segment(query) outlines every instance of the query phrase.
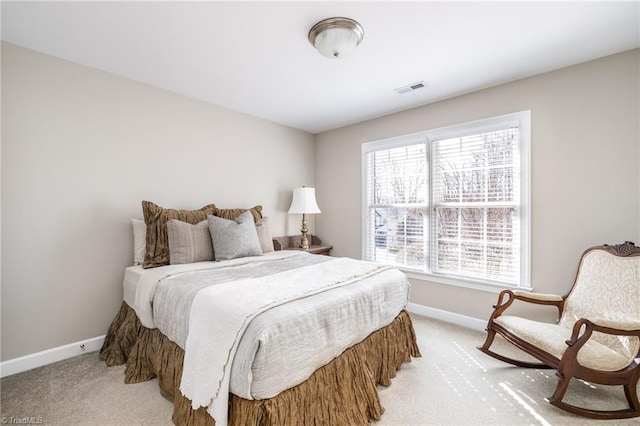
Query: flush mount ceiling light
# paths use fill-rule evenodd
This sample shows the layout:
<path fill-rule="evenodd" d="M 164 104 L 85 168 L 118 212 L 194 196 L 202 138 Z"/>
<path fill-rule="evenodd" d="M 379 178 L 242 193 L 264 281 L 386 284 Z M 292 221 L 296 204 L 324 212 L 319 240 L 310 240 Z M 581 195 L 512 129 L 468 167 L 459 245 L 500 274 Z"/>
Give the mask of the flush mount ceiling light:
<path fill-rule="evenodd" d="M 364 31 L 361 25 L 356 21 L 352 19 L 341 17 L 335 17 L 322 20 L 314 25 L 309 32 L 308 37 L 312 45 L 323 55 L 330 58 L 341 58 L 348 55 L 362 40 L 364 35 Z"/>

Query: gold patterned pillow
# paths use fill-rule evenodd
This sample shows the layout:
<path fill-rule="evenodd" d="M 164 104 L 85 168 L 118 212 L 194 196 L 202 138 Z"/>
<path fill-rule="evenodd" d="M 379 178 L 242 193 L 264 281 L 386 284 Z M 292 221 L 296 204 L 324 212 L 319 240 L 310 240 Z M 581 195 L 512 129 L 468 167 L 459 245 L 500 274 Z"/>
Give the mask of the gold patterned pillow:
<path fill-rule="evenodd" d="M 175 219 L 192 224 L 196 224 L 207 219 L 207 216 L 215 213 L 216 209 L 214 204 L 207 205 L 197 210 L 184 210 L 166 209 L 148 201 L 142 201 L 144 219 L 147 226 L 145 259 L 142 266 L 146 269 L 170 264 L 170 257 L 167 228 L 167 221 L 171 219 Z"/>
<path fill-rule="evenodd" d="M 255 224 L 262 218 L 262 208 L 261 204 L 249 209 L 242 209 L 238 208 L 232 209 L 216 209 L 214 214 L 215 216 L 230 220 L 235 220 L 242 214 L 248 210 L 251 211 Z"/>

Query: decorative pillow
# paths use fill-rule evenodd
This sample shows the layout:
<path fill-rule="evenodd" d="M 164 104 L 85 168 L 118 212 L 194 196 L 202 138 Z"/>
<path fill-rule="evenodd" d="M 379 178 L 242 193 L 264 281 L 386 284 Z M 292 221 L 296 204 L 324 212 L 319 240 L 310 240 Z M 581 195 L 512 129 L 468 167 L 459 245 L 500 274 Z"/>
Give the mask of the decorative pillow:
<path fill-rule="evenodd" d="M 175 219 L 171 219 L 167 221 L 167 228 L 170 258 L 170 264 L 183 264 L 214 260 L 214 255 L 211 236 L 209 230 L 208 221 L 204 220 L 194 225 Z"/>
<path fill-rule="evenodd" d="M 258 205 L 250 209 L 242 209 L 238 208 L 232 209 L 216 209 L 214 214 L 215 216 L 230 220 L 235 220 L 242 214 L 247 211 L 250 211 L 256 224 L 262 217 L 262 205 Z"/>
<path fill-rule="evenodd" d="M 261 255 L 263 254 L 260 245 L 252 214 L 250 211 L 246 211 L 235 220 L 224 219 L 213 215 L 208 216 L 209 226 L 216 260 L 226 260 L 243 257 Z"/>
<path fill-rule="evenodd" d="M 170 264 L 170 257 L 166 222 L 170 219 L 175 219 L 192 224 L 206 220 L 208 215 L 212 215 L 216 209 L 214 204 L 207 205 L 198 210 L 183 210 L 165 209 L 149 201 L 142 201 L 142 205 L 145 222 L 147 226 L 146 233 L 146 250 L 143 268 L 150 268 Z"/>
<path fill-rule="evenodd" d="M 270 229 L 270 221 L 269 217 L 264 217 L 256 222 L 256 227 L 257 233 L 261 248 L 263 253 L 272 252 L 274 251 L 274 247 L 272 235 Z"/>
<path fill-rule="evenodd" d="M 146 246 L 146 225 L 144 220 L 133 218 L 131 219 L 133 231 L 134 245 L 134 253 L 133 257 L 134 261 L 134 265 L 141 265 L 144 261 Z"/>

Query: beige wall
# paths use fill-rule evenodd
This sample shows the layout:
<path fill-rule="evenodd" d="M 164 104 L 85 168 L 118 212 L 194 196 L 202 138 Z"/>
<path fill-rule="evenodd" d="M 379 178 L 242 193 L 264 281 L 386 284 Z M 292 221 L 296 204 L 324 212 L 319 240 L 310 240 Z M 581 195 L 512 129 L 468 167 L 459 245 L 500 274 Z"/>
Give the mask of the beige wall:
<path fill-rule="evenodd" d="M 361 143 L 443 126 L 529 109 L 532 113 L 532 284 L 536 291 L 564 294 L 571 285 L 580 253 L 589 246 L 630 240 L 640 243 L 640 205 L 639 52 L 635 50 L 458 97 L 320 134 L 316 139 L 316 185 L 318 202 L 324 212 L 316 218 L 317 234 L 334 246 L 334 255 L 361 257 Z M 487 318 L 497 295 L 491 293 L 432 283 L 420 280 L 412 280 L 412 302 L 477 318 Z"/>
<path fill-rule="evenodd" d="M 293 186 L 314 185 L 314 136 L 298 131 L 9 44 L 2 43 L 2 342 L 2 361 L 104 334 L 121 302 L 123 269 L 132 263 L 131 217 L 142 217 L 140 202 L 145 198 L 163 206 L 191 209 L 213 202 L 222 207 L 249 207 L 259 203 L 273 220 L 275 236 L 299 231 L 299 217 L 286 217 Z"/>
<path fill-rule="evenodd" d="M 638 51 L 629 52 L 429 105 L 314 136 L 92 69 L 4 43 L 2 47 L 2 264 L 1 283 L 2 361 L 104 334 L 121 301 L 122 269 L 131 263 L 132 241 L 129 218 L 141 217 L 140 200 L 147 199 L 172 208 L 197 208 L 212 201 L 222 207 L 248 206 L 260 203 L 274 222 L 274 235 L 299 233 L 299 218 L 286 216 L 293 186 L 315 184 L 322 214 L 315 216 L 317 233 L 340 256 L 360 257 L 361 210 L 360 153 L 361 143 L 525 109 L 532 109 L 532 280 L 536 291 L 563 293 L 571 283 L 579 253 L 589 245 L 628 239 L 640 241 L 640 163 Z M 413 280 L 412 302 L 479 318 L 486 318 L 496 294 Z"/>

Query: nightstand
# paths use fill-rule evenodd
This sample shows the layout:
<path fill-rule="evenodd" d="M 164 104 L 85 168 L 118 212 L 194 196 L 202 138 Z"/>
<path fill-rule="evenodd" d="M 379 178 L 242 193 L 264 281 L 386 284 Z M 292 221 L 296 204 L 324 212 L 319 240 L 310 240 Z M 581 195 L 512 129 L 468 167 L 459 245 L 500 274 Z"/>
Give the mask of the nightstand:
<path fill-rule="evenodd" d="M 273 238 L 274 247 L 275 251 L 284 250 L 295 250 L 304 251 L 299 246 L 302 237 L 299 235 L 297 236 L 291 236 L 277 237 Z M 309 249 L 305 250 L 310 253 L 329 256 L 333 247 L 331 246 L 322 245 L 321 240 L 315 236 L 311 235 L 308 237 L 311 243 Z"/>
<path fill-rule="evenodd" d="M 332 248 L 332 246 L 315 245 L 311 245 L 308 250 L 302 250 L 304 249 L 298 247 L 294 247 L 286 248 L 288 250 L 293 250 L 306 251 L 310 253 L 322 255 L 330 256 L 330 252 Z"/>

